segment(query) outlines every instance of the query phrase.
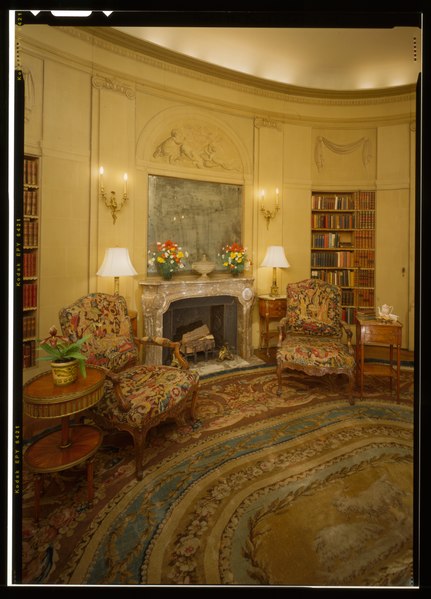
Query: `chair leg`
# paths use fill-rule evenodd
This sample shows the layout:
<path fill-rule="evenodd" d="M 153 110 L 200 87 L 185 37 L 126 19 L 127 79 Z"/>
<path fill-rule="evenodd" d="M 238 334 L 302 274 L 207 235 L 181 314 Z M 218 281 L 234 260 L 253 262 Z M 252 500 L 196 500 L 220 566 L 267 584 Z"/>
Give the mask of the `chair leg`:
<path fill-rule="evenodd" d="M 136 476 L 137 480 L 143 480 L 143 457 L 147 434 L 149 429 L 147 429 L 133 433 L 134 444 L 135 452 L 136 472 Z"/>

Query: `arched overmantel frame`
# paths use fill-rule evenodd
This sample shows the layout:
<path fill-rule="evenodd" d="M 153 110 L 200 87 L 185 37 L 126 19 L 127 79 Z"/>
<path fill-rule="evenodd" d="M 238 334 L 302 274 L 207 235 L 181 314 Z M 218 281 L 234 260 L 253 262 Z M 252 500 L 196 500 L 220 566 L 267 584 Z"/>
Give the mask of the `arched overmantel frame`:
<path fill-rule="evenodd" d="M 190 107 L 172 107 L 163 110 L 148 121 L 139 134 L 136 149 L 136 166 L 149 170 L 172 171 L 177 177 L 180 173 L 186 178 L 191 178 L 215 180 L 248 184 L 252 178 L 252 148 L 247 149 L 238 132 L 224 122 L 221 118 L 217 118 L 212 112 L 194 108 L 192 113 Z"/>

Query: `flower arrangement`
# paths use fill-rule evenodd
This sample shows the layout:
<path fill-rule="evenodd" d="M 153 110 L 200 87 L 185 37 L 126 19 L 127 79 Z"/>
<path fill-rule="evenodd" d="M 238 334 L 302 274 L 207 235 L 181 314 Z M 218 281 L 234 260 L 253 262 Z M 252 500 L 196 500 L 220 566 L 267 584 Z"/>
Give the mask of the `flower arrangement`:
<path fill-rule="evenodd" d="M 49 336 L 39 342 L 40 349 L 44 350 L 48 355 L 37 358 L 40 360 L 48 360 L 59 363 L 67 362 L 76 359 L 78 362 L 81 373 L 84 378 L 86 377 L 86 368 L 85 363 L 87 358 L 82 352 L 82 345 L 92 336 L 90 335 L 84 336 L 73 343 L 66 337 L 58 335 L 56 327 L 52 326 L 49 330 Z"/>
<path fill-rule="evenodd" d="M 248 261 L 247 254 L 247 249 L 239 244 L 233 242 L 233 244 L 224 246 L 222 249 L 221 257 L 223 265 L 231 274 L 235 276 L 244 271 L 245 265 Z"/>
<path fill-rule="evenodd" d="M 188 253 L 180 248 L 177 243 L 168 240 L 162 243 L 158 242 L 157 243 L 155 252 L 149 251 L 151 257 L 147 263 L 151 266 L 155 266 L 164 279 L 170 279 L 175 272 L 186 267 L 181 259 L 188 257 Z"/>

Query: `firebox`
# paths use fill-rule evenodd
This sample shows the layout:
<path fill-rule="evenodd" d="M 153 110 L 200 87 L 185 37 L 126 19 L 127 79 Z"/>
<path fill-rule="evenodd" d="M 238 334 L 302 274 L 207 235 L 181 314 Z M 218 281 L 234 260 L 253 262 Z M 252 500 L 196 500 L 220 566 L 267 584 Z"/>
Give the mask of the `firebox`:
<path fill-rule="evenodd" d="M 163 336 L 176 341 L 181 341 L 184 334 L 188 333 L 206 325 L 215 342 L 215 351 L 226 345 L 236 354 L 237 348 L 237 309 L 238 301 L 235 297 L 221 295 L 212 297 L 185 298 L 172 302 L 163 316 Z M 169 357 L 169 351 L 163 354 L 163 363 L 168 363 Z M 204 359 L 203 355 L 199 358 Z"/>

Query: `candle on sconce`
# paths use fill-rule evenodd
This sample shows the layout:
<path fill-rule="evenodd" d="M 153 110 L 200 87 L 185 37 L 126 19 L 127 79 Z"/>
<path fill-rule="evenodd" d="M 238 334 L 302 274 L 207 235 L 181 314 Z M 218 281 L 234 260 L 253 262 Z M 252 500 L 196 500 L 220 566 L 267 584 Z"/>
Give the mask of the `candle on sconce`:
<path fill-rule="evenodd" d="M 128 176 L 126 172 L 123 177 L 124 183 L 124 193 L 126 196 L 127 192 L 127 186 Z"/>
<path fill-rule="evenodd" d="M 279 190 L 280 189 L 276 188 L 276 206 L 278 206 L 279 202 Z"/>
<path fill-rule="evenodd" d="M 263 189 L 262 188 L 261 195 L 261 210 L 263 207 L 264 203 L 264 199 L 265 193 Z"/>
<path fill-rule="evenodd" d="M 100 187 L 104 188 L 103 187 L 103 182 L 104 168 L 102 165 L 99 169 L 99 177 Z"/>

